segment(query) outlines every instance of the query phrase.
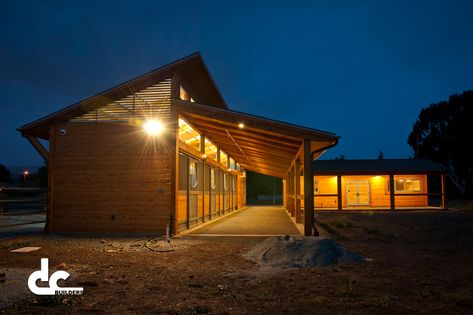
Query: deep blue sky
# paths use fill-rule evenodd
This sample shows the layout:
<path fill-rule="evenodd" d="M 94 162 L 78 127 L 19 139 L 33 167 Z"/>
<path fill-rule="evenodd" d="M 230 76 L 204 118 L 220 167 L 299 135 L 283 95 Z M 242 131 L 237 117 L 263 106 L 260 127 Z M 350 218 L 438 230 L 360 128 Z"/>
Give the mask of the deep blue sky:
<path fill-rule="evenodd" d="M 200 51 L 230 108 L 242 111 L 334 132 L 342 137 L 339 145 L 323 156 L 328 159 L 342 154 L 349 158 L 375 158 L 380 149 L 387 158 L 410 157 L 412 152 L 405 141 L 421 108 L 473 87 L 473 1 L 300 1 L 296 4 L 271 1 L 256 4 L 252 1 L 229 3 L 197 1 L 76 1 L 71 3 L 39 1 L 26 2 L 0 0 L 0 162 L 10 166 L 41 165 L 41 159 L 31 146 L 15 129 L 21 125 L 193 52 Z"/>

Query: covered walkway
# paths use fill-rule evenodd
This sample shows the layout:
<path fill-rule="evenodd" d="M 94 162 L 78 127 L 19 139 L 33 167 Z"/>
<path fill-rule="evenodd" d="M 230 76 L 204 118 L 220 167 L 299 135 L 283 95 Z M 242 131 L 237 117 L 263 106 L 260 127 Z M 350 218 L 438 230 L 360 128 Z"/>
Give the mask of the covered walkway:
<path fill-rule="evenodd" d="M 275 235 L 290 235 L 301 234 L 289 216 L 287 210 L 280 206 L 250 206 L 242 210 L 190 232 L 189 235 Z"/>

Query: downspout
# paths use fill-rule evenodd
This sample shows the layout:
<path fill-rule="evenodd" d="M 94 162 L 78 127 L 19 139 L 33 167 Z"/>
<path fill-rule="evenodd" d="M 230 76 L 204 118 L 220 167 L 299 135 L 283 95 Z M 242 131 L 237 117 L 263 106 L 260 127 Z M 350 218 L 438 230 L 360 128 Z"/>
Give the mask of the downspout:
<path fill-rule="evenodd" d="M 325 151 L 337 145 L 340 138 L 341 137 L 336 137 L 336 138 L 335 142 L 329 145 L 318 149 L 311 152 L 311 161 L 313 161 L 313 158 L 315 154 L 320 152 Z M 312 227 L 314 231 L 314 235 L 317 236 L 319 236 L 320 235 L 316 227 L 315 222 L 315 217 L 313 220 L 313 225 Z M 311 174 L 313 180 L 314 173 L 313 175 L 313 170 L 312 165 L 310 165 L 311 169 Z M 315 204 L 314 206 L 314 215 L 315 213 Z M 305 165 L 304 167 L 306 167 Z"/>

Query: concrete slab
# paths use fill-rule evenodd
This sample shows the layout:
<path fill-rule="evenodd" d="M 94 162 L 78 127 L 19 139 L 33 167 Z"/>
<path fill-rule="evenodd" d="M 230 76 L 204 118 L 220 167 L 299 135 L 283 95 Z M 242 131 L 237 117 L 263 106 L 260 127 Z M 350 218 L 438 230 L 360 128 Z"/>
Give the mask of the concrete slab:
<path fill-rule="evenodd" d="M 250 235 L 254 236 L 263 235 L 271 236 L 278 235 L 300 235 L 299 231 L 284 208 L 280 206 L 250 206 L 242 210 L 232 214 L 215 222 L 212 222 L 205 226 L 196 229 L 187 235 L 195 235 L 205 236 L 227 235 L 237 236 Z"/>
<path fill-rule="evenodd" d="M 42 248 L 40 247 L 21 247 L 23 248 L 19 248 L 17 249 L 11 250 L 11 252 L 18 253 L 26 253 L 39 250 L 40 249 Z"/>

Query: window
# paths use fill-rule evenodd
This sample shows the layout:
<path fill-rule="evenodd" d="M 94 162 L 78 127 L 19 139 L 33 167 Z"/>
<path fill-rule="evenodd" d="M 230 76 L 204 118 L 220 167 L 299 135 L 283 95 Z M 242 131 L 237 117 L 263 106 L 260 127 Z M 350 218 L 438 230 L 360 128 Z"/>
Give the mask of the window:
<path fill-rule="evenodd" d="M 227 175 L 225 172 L 223 176 L 223 181 L 224 191 L 227 191 L 228 186 L 227 181 Z"/>
<path fill-rule="evenodd" d="M 228 155 L 226 154 L 222 151 L 220 151 L 220 162 L 223 166 L 227 167 L 228 159 Z"/>
<path fill-rule="evenodd" d="M 194 149 L 199 151 L 202 149 L 200 148 L 201 142 L 201 137 L 199 133 L 193 128 L 184 120 L 181 118 L 179 118 L 179 140 L 183 142 Z"/>
<path fill-rule="evenodd" d="M 180 87 L 180 99 L 183 100 L 188 101 L 190 100 L 190 96 L 188 92 L 181 86 Z"/>
<path fill-rule="evenodd" d="M 206 157 L 207 159 L 211 159 L 215 161 L 217 161 L 217 147 L 206 138 L 205 141 L 205 151 Z"/>
<path fill-rule="evenodd" d="M 233 158 L 229 158 L 230 169 L 233 170 L 237 169 L 235 167 L 235 162 Z"/>
<path fill-rule="evenodd" d="M 215 179 L 216 179 L 215 169 L 211 168 L 210 171 L 210 185 L 212 190 L 215 190 L 216 188 L 216 183 Z"/>
<path fill-rule="evenodd" d="M 314 178 L 314 192 L 315 194 L 319 194 L 319 180 L 318 180 Z"/>
<path fill-rule="evenodd" d="M 421 180 L 420 179 L 410 178 L 395 178 L 394 182 L 395 184 L 395 192 L 398 193 L 412 193 L 421 192 L 422 190 Z M 389 181 L 387 181 L 387 191 L 390 192 L 390 188 Z"/>
<path fill-rule="evenodd" d="M 197 169 L 197 162 L 193 161 L 190 161 L 189 166 L 189 172 L 190 184 L 192 188 L 196 188 L 198 184 Z"/>

